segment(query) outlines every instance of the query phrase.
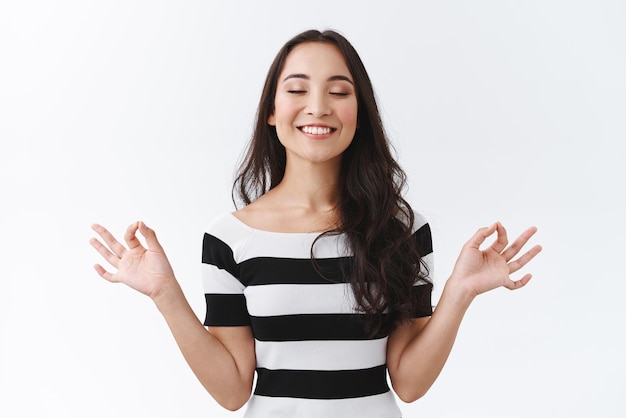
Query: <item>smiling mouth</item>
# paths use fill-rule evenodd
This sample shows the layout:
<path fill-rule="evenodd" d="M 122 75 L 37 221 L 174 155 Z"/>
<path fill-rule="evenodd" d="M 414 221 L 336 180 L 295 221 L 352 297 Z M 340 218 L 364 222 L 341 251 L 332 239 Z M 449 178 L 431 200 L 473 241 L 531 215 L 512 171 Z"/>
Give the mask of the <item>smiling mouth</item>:
<path fill-rule="evenodd" d="M 326 135 L 336 131 L 336 128 L 327 127 L 315 126 L 300 126 L 302 127 L 298 127 L 298 129 L 307 134 L 316 135 Z"/>

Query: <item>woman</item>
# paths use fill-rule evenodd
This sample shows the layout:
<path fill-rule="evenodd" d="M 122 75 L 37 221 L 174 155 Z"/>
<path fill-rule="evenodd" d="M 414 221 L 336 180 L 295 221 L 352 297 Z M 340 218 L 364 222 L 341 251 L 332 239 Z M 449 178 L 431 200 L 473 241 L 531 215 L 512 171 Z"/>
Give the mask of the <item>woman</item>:
<path fill-rule="evenodd" d="M 386 378 L 388 372 L 394 392 L 406 403 L 420 398 L 436 379 L 448 357 L 463 316 L 474 297 L 499 286 L 520 289 L 531 279 L 529 274 L 514 282 L 508 276 L 526 265 L 542 249 L 537 245 L 513 260 L 537 229 L 529 228 L 509 246 L 505 229 L 498 223 L 479 229 L 463 248 L 435 311 L 431 311 L 428 269 L 432 254 L 429 226 L 402 197 L 405 175 L 392 157 L 376 105 L 372 86 L 358 54 L 345 38 L 332 31 L 307 31 L 293 38 L 279 52 L 268 73 L 249 150 L 233 188 L 246 206 L 213 221 L 205 233 L 202 258 L 207 310 L 204 327 L 188 305 L 153 230 L 141 222 L 133 223 L 125 233 L 126 248 L 101 226 L 93 226 L 108 248 L 95 238 L 90 243 L 118 272 L 112 273 L 96 264 L 96 271 L 107 281 L 122 282 L 152 298 L 165 318 L 187 362 L 208 392 L 223 406 L 234 411 L 248 402 L 247 417 L 401 417 Z M 498 237 L 490 247 L 481 251 L 480 245 L 494 233 Z M 143 247 L 136 236 L 137 230 L 146 238 L 147 248 Z M 254 395 L 250 398 L 255 370 L 258 376 Z"/>

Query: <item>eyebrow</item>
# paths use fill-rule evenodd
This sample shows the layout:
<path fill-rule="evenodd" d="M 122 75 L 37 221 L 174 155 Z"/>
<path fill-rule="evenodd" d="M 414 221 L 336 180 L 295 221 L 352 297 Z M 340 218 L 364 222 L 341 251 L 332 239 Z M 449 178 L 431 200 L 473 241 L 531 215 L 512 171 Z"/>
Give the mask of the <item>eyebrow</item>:
<path fill-rule="evenodd" d="M 348 77 L 347 76 L 339 75 L 335 75 L 330 77 L 326 80 L 329 82 L 334 81 L 344 81 L 348 82 L 353 85 L 354 85 L 353 81 Z M 289 79 L 295 78 L 302 79 L 310 80 L 310 76 L 300 73 L 294 73 L 296 74 L 291 74 L 286 76 L 283 80 L 283 82 Z"/>

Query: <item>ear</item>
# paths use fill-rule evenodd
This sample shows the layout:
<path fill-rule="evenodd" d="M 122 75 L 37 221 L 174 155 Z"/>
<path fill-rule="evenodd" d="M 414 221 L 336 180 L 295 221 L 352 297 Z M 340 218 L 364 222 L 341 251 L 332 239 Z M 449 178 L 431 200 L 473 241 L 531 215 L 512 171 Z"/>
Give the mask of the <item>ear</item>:
<path fill-rule="evenodd" d="M 267 123 L 271 126 L 276 126 L 274 113 L 273 113 L 268 117 Z"/>

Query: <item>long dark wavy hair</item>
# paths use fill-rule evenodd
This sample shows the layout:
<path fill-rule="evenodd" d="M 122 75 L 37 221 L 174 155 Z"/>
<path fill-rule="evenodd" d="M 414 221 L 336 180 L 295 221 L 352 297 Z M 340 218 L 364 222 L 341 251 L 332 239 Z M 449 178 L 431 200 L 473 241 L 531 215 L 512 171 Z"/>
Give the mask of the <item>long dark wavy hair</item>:
<path fill-rule="evenodd" d="M 268 119 L 273 113 L 278 80 L 288 54 L 297 45 L 309 42 L 320 42 L 335 45 L 341 52 L 354 81 L 358 106 L 358 126 L 353 140 L 342 156 L 340 179 L 340 201 L 337 208 L 340 226 L 323 234 L 345 234 L 353 254 L 349 268 L 350 281 L 359 310 L 364 313 L 370 334 L 383 336 L 399 323 L 409 319 L 415 310 L 431 309 L 420 305 L 429 302 L 417 297 L 412 288 L 418 277 L 430 283 L 413 235 L 414 212 L 402 195 L 406 182 L 406 175 L 393 157 L 388 139 L 384 131 L 370 78 L 357 52 L 345 37 L 332 30 L 323 31 L 309 30 L 295 36 L 281 48 L 270 67 L 261 96 L 253 135 L 233 186 L 233 200 L 247 205 L 280 183 L 285 173 L 286 151 L 278 139 L 275 127 L 268 124 Z"/>

